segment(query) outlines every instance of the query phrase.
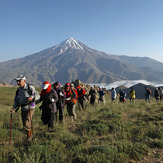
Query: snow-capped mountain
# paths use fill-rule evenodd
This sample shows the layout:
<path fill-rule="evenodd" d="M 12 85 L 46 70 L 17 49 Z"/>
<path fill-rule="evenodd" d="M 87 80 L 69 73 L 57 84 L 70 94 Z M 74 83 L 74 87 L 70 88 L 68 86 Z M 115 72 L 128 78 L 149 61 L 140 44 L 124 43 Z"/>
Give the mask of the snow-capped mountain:
<path fill-rule="evenodd" d="M 84 50 L 83 46 L 81 45 L 79 44 L 81 43 L 77 43 L 79 42 L 74 39 L 75 38 L 70 37 L 70 38 L 53 47 L 53 50 L 56 50 L 60 49 L 58 55 L 63 53 L 67 51 L 69 49 L 80 50 Z"/>
<path fill-rule="evenodd" d="M 69 39 L 62 42 L 59 46 L 65 48 L 65 50 L 69 49 L 70 48 L 78 50 L 83 50 L 82 44 L 81 46 L 79 42 L 78 44 L 78 40 L 77 42 L 74 38 L 70 37 Z"/>
<path fill-rule="evenodd" d="M 136 80 L 145 79 L 151 81 L 156 80 L 158 81 L 163 80 L 163 71 L 158 72 L 151 67 L 155 67 L 154 62 L 150 62 L 151 64 L 147 64 L 145 68 L 143 63 L 143 65 L 136 66 L 135 60 L 134 64 L 127 63 L 130 57 L 126 59 L 126 60 L 114 55 L 110 55 L 91 48 L 87 46 L 81 42 L 74 39 L 75 38 L 70 38 L 50 48 L 46 49 L 34 54 L 29 55 L 25 57 L 17 59 L 7 61 L 0 64 L 0 83 L 8 83 L 13 84 L 15 83 L 14 78 L 19 74 L 24 74 L 27 78 L 27 82 L 32 83 L 36 86 L 40 86 L 45 80 L 47 80 L 52 83 L 58 81 L 63 84 L 67 82 L 71 82 L 73 80 L 79 79 L 84 82 L 89 83 L 111 83 L 115 81 L 122 80 Z M 148 58 L 141 58 L 142 61 Z M 158 62 L 161 68 L 162 64 Z"/>

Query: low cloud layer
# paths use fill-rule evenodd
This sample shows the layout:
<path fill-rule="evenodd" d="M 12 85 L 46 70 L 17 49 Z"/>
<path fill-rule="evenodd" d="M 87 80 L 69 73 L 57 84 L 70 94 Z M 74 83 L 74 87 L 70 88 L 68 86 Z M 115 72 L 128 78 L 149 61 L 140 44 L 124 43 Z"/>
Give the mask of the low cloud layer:
<path fill-rule="evenodd" d="M 141 83 L 147 85 L 152 85 L 156 87 L 163 86 L 163 84 L 154 82 L 150 82 L 146 80 L 124 80 L 120 81 L 117 81 L 113 83 L 106 85 L 108 84 L 93 84 L 95 85 L 103 87 L 107 89 L 111 89 L 112 87 L 116 87 L 115 88 L 122 85 L 128 87 L 130 87 L 139 83 Z"/>

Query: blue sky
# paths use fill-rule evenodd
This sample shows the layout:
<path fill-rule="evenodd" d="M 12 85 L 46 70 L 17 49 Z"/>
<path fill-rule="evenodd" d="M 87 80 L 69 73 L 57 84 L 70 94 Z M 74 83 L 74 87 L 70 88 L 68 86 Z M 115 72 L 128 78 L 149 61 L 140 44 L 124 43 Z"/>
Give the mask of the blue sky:
<path fill-rule="evenodd" d="M 111 54 L 134 56 L 146 56 L 163 62 L 163 0 L 1 0 L 0 11 L 0 62 L 1 62 L 15 58 L 20 58 L 40 51 L 53 46 L 61 42 L 70 37 L 72 37 L 82 42 L 92 48 Z"/>

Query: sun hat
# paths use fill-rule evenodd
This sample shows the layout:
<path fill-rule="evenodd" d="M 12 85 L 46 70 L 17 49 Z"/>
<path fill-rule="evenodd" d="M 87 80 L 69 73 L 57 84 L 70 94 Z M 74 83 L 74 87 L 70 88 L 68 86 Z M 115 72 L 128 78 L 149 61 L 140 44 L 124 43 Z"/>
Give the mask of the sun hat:
<path fill-rule="evenodd" d="M 69 85 L 72 87 L 74 87 L 74 84 L 72 83 Z"/>

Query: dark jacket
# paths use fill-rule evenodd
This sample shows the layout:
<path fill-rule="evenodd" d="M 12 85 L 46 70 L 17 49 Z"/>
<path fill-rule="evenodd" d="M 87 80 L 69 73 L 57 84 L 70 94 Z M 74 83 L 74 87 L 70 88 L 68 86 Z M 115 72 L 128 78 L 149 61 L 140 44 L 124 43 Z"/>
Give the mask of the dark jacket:
<path fill-rule="evenodd" d="M 46 94 L 41 96 L 39 102 L 43 101 L 41 107 L 41 109 L 45 111 L 46 112 L 56 112 L 57 108 L 56 110 L 56 103 L 58 100 L 58 96 L 55 90 L 51 90 L 50 92 Z"/>
<path fill-rule="evenodd" d="M 94 90 L 90 90 L 89 93 L 88 97 L 89 96 L 91 96 L 90 100 L 92 100 L 92 101 L 96 99 L 96 91 Z"/>
<path fill-rule="evenodd" d="M 42 109 L 42 114 L 41 119 L 44 124 L 44 125 L 49 123 L 51 115 L 52 114 L 56 112 L 57 110 L 56 103 L 58 100 L 58 96 L 55 90 L 51 90 L 50 92 L 46 94 L 41 96 L 39 101 L 36 102 L 38 103 L 42 101 L 42 106 L 41 104 L 40 109 Z"/>
<path fill-rule="evenodd" d="M 59 88 L 57 90 L 54 86 L 54 89 L 56 92 L 58 96 L 58 101 L 56 102 L 57 106 L 57 108 L 62 106 L 64 104 L 66 96 L 65 97 L 64 91 Z"/>

